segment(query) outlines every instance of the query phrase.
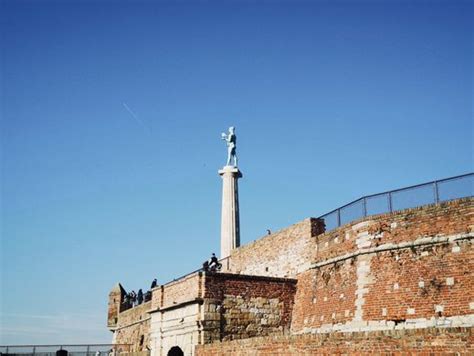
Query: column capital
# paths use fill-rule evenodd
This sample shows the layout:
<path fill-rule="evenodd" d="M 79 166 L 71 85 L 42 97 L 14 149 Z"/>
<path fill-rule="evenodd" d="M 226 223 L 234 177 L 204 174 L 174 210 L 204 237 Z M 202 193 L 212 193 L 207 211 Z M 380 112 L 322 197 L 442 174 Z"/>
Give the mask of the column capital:
<path fill-rule="evenodd" d="M 232 174 L 237 175 L 238 178 L 242 178 L 242 173 L 239 169 L 238 167 L 232 166 L 224 166 L 223 168 L 218 171 L 219 175 L 224 176 L 222 175 L 228 174 Z"/>

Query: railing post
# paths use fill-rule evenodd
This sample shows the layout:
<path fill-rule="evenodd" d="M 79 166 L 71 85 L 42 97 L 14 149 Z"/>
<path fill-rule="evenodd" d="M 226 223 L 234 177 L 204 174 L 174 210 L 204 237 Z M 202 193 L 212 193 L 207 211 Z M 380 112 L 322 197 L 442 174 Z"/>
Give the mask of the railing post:
<path fill-rule="evenodd" d="M 341 222 L 340 209 L 337 209 L 337 226 L 339 227 L 341 226 Z"/>
<path fill-rule="evenodd" d="M 363 199 L 363 214 L 365 218 L 367 215 L 367 202 L 365 196 Z"/>
<path fill-rule="evenodd" d="M 390 213 L 393 212 L 392 198 L 392 194 L 390 191 L 388 194 L 388 205 Z"/>
<path fill-rule="evenodd" d="M 89 356 L 90 346 L 91 345 L 87 345 L 86 354 L 86 356 Z"/>
<path fill-rule="evenodd" d="M 439 196 L 438 183 L 436 180 L 433 184 L 434 194 L 435 203 L 438 204 L 439 202 Z"/>
<path fill-rule="evenodd" d="M 10 353 L 9 352 L 9 348 L 7 345 L 6 350 L 6 354 Z"/>
<path fill-rule="evenodd" d="M 36 352 L 36 348 L 34 345 L 33 347 L 33 354 L 34 356 Z"/>

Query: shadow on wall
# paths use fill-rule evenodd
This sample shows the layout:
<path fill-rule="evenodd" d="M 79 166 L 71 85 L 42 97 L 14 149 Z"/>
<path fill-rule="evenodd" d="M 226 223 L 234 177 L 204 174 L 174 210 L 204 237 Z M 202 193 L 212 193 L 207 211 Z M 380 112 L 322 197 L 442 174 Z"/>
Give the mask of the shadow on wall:
<path fill-rule="evenodd" d="M 184 353 L 180 347 L 176 346 L 174 346 L 168 351 L 167 356 L 184 356 Z"/>

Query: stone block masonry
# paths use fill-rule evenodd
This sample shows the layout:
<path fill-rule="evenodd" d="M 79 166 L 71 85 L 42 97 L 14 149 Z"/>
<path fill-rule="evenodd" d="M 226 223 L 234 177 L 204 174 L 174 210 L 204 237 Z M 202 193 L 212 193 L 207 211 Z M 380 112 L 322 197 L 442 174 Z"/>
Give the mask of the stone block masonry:
<path fill-rule="evenodd" d="M 280 333 L 289 330 L 296 286 L 296 280 L 229 274 L 219 273 L 205 277 L 205 310 L 207 314 L 208 336 L 207 342 L 236 339 Z"/>
<path fill-rule="evenodd" d="M 116 327 L 114 333 L 114 343 L 125 344 L 132 344 L 130 351 L 137 352 L 146 351 L 149 344 L 150 326 L 150 316 L 148 312 L 151 306 L 151 302 L 147 302 L 129 309 L 121 313 Z"/>
<path fill-rule="evenodd" d="M 153 355 L 166 355 L 171 348 L 177 346 L 187 355 L 192 355 L 196 344 L 207 343 L 215 341 L 228 340 L 288 332 L 290 327 L 294 296 L 296 289 L 296 280 L 278 278 L 218 273 L 209 273 L 197 272 L 152 290 L 152 301 L 119 313 L 118 324 L 114 329 L 114 343 L 132 343 L 132 351 L 141 351 L 150 348 Z"/>

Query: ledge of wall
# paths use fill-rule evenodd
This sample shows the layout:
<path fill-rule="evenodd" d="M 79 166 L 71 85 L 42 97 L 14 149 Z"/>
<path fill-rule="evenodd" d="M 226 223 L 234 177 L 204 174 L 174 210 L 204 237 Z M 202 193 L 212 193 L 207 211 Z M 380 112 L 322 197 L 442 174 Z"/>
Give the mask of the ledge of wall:
<path fill-rule="evenodd" d="M 338 354 L 401 353 L 447 354 L 445 353 L 474 354 L 474 337 L 472 328 L 429 328 L 427 329 L 401 330 L 320 334 L 268 336 L 202 345 L 197 345 L 195 349 L 196 356 L 222 356 L 226 355 L 241 356 L 251 355 L 296 356 L 303 354 Z"/>

